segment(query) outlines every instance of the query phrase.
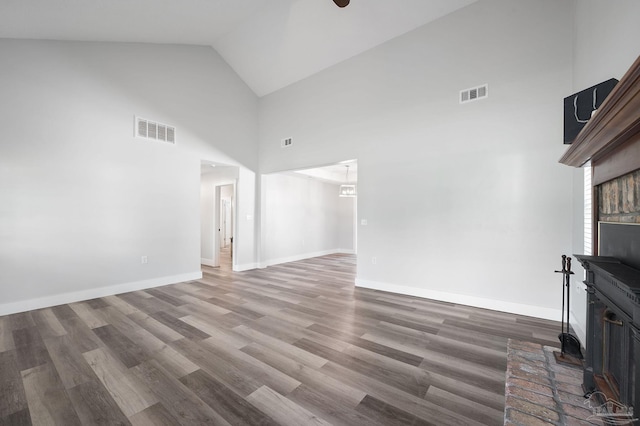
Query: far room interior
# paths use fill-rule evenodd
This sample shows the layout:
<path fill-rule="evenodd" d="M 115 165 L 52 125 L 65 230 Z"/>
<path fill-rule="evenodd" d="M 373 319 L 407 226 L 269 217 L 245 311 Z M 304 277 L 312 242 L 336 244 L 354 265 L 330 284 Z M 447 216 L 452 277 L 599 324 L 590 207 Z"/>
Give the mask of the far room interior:
<path fill-rule="evenodd" d="M 233 239 L 236 227 L 236 184 L 238 177 L 238 167 L 225 165 L 210 161 L 201 160 L 201 169 L 200 212 L 201 265 L 211 267 L 222 267 L 226 269 L 233 269 Z"/>
<path fill-rule="evenodd" d="M 332 165 L 325 165 L 306 169 L 268 174 L 262 175 L 262 214 L 263 244 L 260 263 L 265 266 L 336 253 L 357 254 L 357 193 L 358 175 L 357 160 L 344 160 Z"/>

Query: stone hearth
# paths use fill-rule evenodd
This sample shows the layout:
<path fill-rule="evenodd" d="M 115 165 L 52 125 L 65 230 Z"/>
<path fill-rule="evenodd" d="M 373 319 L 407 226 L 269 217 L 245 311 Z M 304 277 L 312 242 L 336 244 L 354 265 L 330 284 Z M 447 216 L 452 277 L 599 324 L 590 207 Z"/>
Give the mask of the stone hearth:
<path fill-rule="evenodd" d="M 514 340 L 508 340 L 508 363 L 505 390 L 505 425 L 604 425 L 599 419 L 593 417 L 593 411 L 584 397 L 582 388 L 583 374 L 582 368 L 575 367 L 557 363 L 553 354 L 558 348 Z"/>

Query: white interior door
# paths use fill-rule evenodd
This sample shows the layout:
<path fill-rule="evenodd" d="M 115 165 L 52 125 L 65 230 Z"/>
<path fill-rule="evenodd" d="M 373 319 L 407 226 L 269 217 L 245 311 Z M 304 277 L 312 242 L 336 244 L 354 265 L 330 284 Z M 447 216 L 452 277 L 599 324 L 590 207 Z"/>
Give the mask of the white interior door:
<path fill-rule="evenodd" d="M 228 200 L 222 199 L 221 202 L 220 216 L 221 218 L 221 225 L 219 229 L 220 235 L 220 244 L 221 248 L 226 248 L 228 244 L 228 232 L 227 228 L 228 214 Z"/>
<path fill-rule="evenodd" d="M 221 197 L 221 191 L 220 186 L 216 186 L 215 188 L 214 207 L 213 211 L 215 212 L 214 219 L 214 266 L 216 267 L 220 266 L 220 239 L 221 217 L 220 213 Z"/>

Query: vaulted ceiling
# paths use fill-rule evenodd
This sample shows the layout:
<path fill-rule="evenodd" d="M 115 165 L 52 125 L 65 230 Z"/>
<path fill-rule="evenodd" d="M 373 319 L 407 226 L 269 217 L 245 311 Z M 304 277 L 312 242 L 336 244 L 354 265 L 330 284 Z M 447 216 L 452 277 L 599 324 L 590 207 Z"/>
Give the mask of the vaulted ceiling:
<path fill-rule="evenodd" d="M 349 6 L 340 9 L 330 0 L 43 0 L 1 0 L 0 5 L 0 37 L 8 38 L 87 41 L 106 41 L 185 44 L 212 46 L 258 96 L 263 96 L 309 76 L 474 2 L 478 0 L 352 0 Z"/>

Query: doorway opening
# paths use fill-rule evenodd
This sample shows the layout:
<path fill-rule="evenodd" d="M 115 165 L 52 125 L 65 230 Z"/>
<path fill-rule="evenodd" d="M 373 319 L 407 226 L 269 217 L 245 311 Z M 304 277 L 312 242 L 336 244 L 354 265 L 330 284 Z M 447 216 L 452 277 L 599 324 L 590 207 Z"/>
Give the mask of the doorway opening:
<path fill-rule="evenodd" d="M 292 173 L 331 184 L 344 186 L 344 185 L 357 187 L 358 179 L 358 164 L 357 159 L 350 159 L 333 164 L 293 171 Z M 338 200 L 340 204 L 339 210 L 343 216 L 340 226 L 339 233 L 340 243 L 340 251 L 352 254 L 357 255 L 357 195 L 344 197 L 340 194 Z"/>
<path fill-rule="evenodd" d="M 262 175 L 261 186 L 262 195 L 261 212 L 261 263 L 263 267 L 310 258 L 334 254 L 357 254 L 357 198 L 353 196 L 347 197 L 341 195 L 341 186 L 349 186 L 355 189 L 357 180 L 357 160 L 349 160 L 339 164 L 327 165 L 301 170 L 276 172 Z"/>
<path fill-rule="evenodd" d="M 201 210 L 200 214 L 201 230 L 201 264 L 204 268 L 208 267 L 232 270 L 234 263 L 234 236 L 236 232 L 236 185 L 239 173 L 239 167 L 202 160 L 201 165 L 201 191 L 200 204 Z"/>
<path fill-rule="evenodd" d="M 218 246 L 219 244 L 219 268 L 226 270 L 232 270 L 234 227 L 234 201 L 235 185 L 231 184 L 223 185 L 217 187 L 216 196 L 216 203 L 219 207 Z"/>

